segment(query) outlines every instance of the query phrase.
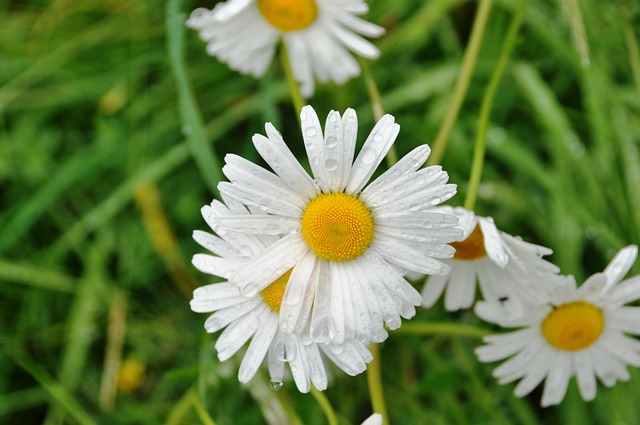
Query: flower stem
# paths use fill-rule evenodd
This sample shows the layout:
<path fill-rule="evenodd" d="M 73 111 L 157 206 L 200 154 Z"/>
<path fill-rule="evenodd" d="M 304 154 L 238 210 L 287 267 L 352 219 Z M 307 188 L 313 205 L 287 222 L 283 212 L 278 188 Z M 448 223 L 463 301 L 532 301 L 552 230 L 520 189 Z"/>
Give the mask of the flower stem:
<path fill-rule="evenodd" d="M 358 57 L 358 61 L 362 69 L 364 79 L 372 107 L 374 119 L 378 122 L 385 114 L 384 107 L 383 107 L 380 93 L 377 84 L 373 78 L 367 63 L 364 59 Z M 398 161 L 398 156 L 394 143 L 389 150 L 386 156 L 387 165 L 390 167 Z"/>
<path fill-rule="evenodd" d="M 296 81 L 291 68 L 287 51 L 285 44 L 281 44 L 280 54 L 281 62 L 288 84 L 290 92 L 292 103 L 299 121 L 300 119 L 299 115 L 305 103 L 301 95 L 298 82 Z"/>
<path fill-rule="evenodd" d="M 486 136 L 490 113 L 494 98 L 503 75 L 520 28 L 526 7 L 527 0 L 520 0 L 519 6 L 512 20 L 503 43 L 502 50 L 495 69 L 484 96 L 478 120 L 478 128 L 473 157 L 468 187 L 464 204 L 464 208 L 468 210 L 473 210 L 476 202 L 483 169 L 484 160 L 486 149 Z"/>
<path fill-rule="evenodd" d="M 456 83 L 451 101 L 445 116 L 432 147 L 433 151 L 427 163 L 429 165 L 440 163 L 444 154 L 452 130 L 458 115 L 467 91 L 475 66 L 478 54 L 492 5 L 493 0 L 481 0 L 480 5 L 475 18 L 470 39 L 464 54 L 460 75 Z"/>
<path fill-rule="evenodd" d="M 372 343 L 369 348 L 373 358 L 367 368 L 368 386 L 373 409 L 374 413 L 378 413 L 383 417 L 382 425 L 389 425 L 388 413 L 386 408 L 382 386 L 381 373 L 380 345 L 376 343 Z"/>
<path fill-rule="evenodd" d="M 323 411 L 327 419 L 328 425 L 338 425 L 337 418 L 333 408 L 330 402 L 327 397 L 323 393 L 312 386 L 311 389 L 311 393 L 318 403 Z"/>
<path fill-rule="evenodd" d="M 455 323 L 439 322 L 429 322 L 419 323 L 409 322 L 402 325 L 403 326 L 392 333 L 397 334 L 417 334 L 422 335 L 426 334 L 435 335 L 459 336 L 474 337 L 480 338 L 490 334 L 490 331 L 482 328 Z"/>

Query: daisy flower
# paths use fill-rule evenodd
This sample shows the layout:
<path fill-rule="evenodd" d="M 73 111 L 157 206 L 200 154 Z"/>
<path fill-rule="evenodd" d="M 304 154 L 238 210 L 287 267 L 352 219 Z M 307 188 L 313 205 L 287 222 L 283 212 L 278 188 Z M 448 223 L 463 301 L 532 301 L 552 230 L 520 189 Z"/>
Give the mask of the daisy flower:
<path fill-rule="evenodd" d="M 489 362 L 510 358 L 492 372 L 502 384 L 520 380 L 514 392 L 519 398 L 529 393 L 544 380 L 544 387 L 541 406 L 558 405 L 564 397 L 570 378 L 575 375 L 581 396 L 586 401 L 593 400 L 596 394 L 596 377 L 607 387 L 613 386 L 618 380 L 625 381 L 630 377 L 626 365 L 640 367 L 640 341 L 624 334 L 640 335 L 640 311 L 638 307 L 624 305 L 640 298 L 640 275 L 619 283 L 631 267 L 637 256 L 637 246 L 630 246 L 621 250 L 604 271 L 590 277 L 580 288 L 576 287 L 575 279 L 570 275 L 551 292 L 551 302 L 531 306 L 519 320 L 513 320 L 511 325 L 524 328 L 510 333 L 485 337 L 486 345 L 475 349 L 480 361 Z"/>
<path fill-rule="evenodd" d="M 402 275 L 407 270 L 428 274 L 446 274 L 450 268 L 434 258 L 450 257 L 454 250 L 446 244 L 460 237 L 460 230 L 454 228 L 458 218 L 449 214 L 431 211 L 432 207 L 452 197 L 456 191 L 455 185 L 447 184 L 448 176 L 438 165 L 420 169 L 431 151 L 427 145 L 419 146 L 366 187 L 368 181 L 392 145 L 399 131 L 392 115 L 386 115 L 377 123 L 354 161 L 357 127 L 356 113 L 350 108 L 342 116 L 332 110 L 327 119 L 324 134 L 314 109 L 306 105 L 301 112 L 303 138 L 314 178 L 310 177 L 287 147 L 280 134 L 270 123 L 266 124 L 267 137 L 257 134 L 252 138 L 256 149 L 275 174 L 235 155 L 226 155 L 223 171 L 230 181 L 220 183 L 218 187 L 221 193 L 246 205 L 255 212 L 251 215 L 219 217 L 219 223 L 230 230 L 259 236 L 286 235 L 228 278 L 246 296 L 253 296 L 289 270 L 293 269 L 285 291 L 280 313 L 280 327 L 286 333 L 300 333 L 309 325 L 311 339 L 317 342 L 333 340 L 338 343 L 353 335 L 365 343 L 384 340 L 388 336 L 383 324 L 394 330 L 401 325 L 401 317 L 410 318 L 421 301 L 420 295 Z"/>
<path fill-rule="evenodd" d="M 205 328 L 210 334 L 224 329 L 215 344 L 219 359 L 223 362 L 232 356 L 251 339 L 239 369 L 238 378 L 243 384 L 251 380 L 266 357 L 273 388 L 281 386 L 285 372 L 285 363 L 289 364 L 292 376 L 299 390 L 304 393 L 308 392 L 312 383 L 319 391 L 327 388 L 327 376 L 321 356 L 322 352 L 342 370 L 352 376 L 362 372 L 366 369 L 366 365 L 372 358 L 366 347 L 358 340 L 346 340 L 339 346 L 331 343 L 319 344 L 313 343 L 303 336 L 283 334 L 278 325 L 278 314 L 288 279 L 291 273 L 287 272 L 270 283 L 255 296 L 243 297 L 236 286 L 228 282 L 216 283 L 195 289 L 190 305 L 194 312 L 214 312 L 205 322 Z M 196 254 L 193 258 L 193 264 L 203 272 L 225 278 L 245 267 L 251 257 L 267 249 L 278 238 L 271 236 L 257 236 L 238 234 L 221 229 L 217 221 L 221 217 L 232 215 L 240 216 L 249 214 L 245 207 L 231 200 L 226 200 L 226 206 L 217 200 L 202 209 L 203 217 L 218 236 L 203 231 L 194 231 L 195 241 L 216 255 Z"/>
<path fill-rule="evenodd" d="M 515 310 L 521 309 L 521 298 L 528 299 L 535 295 L 528 287 L 527 282 L 534 280 L 541 274 L 557 273 L 558 268 L 540 257 L 552 253 L 550 249 L 525 242 L 520 239 L 499 231 L 490 217 L 478 217 L 473 212 L 460 207 L 441 207 L 437 209 L 456 215 L 460 219 L 459 226 L 463 232 L 461 239 L 451 244 L 456 250 L 453 259 L 444 261 L 451 266 L 451 273 L 441 276 L 432 276 L 428 278 L 422 292 L 422 307 L 432 307 L 444 292 L 445 310 L 452 311 L 470 307 L 474 303 L 476 292 L 476 281 L 478 281 L 484 298 L 489 300 L 512 301 L 504 304 Z"/>
<path fill-rule="evenodd" d="M 230 0 L 218 4 L 211 10 L 200 8 L 193 11 L 186 25 L 198 31 L 201 39 L 207 42 L 207 52 L 239 72 L 257 77 L 263 76 L 274 55 L 275 47 L 279 39 L 283 40 L 294 77 L 299 82 L 302 96 L 309 97 L 314 93 L 314 80 L 325 82 L 331 81 L 341 84 L 360 73 L 360 67 L 349 51 L 367 58 L 377 58 L 380 51 L 360 35 L 378 37 L 384 33 L 384 29 L 357 17 L 368 12 L 368 5 L 363 0 Z"/>

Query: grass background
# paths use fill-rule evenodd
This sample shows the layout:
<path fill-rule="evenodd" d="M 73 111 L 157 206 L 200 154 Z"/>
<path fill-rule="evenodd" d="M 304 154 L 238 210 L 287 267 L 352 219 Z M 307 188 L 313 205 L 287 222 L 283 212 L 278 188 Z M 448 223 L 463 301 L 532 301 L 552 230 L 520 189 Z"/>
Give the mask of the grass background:
<path fill-rule="evenodd" d="M 204 44 L 181 24 L 192 8 L 213 5 L 203 1 L 100 0 L 0 1 L 0 284 L 0 423 L 7 424 L 186 424 L 327 423 L 313 396 L 299 394 L 290 381 L 278 392 L 269 389 L 266 373 L 259 374 L 247 388 L 237 382 L 238 357 L 220 365 L 211 346 L 215 338 L 202 330 L 205 316 L 192 313 L 187 305 L 192 288 L 213 281 L 190 266 L 189 258 L 201 249 L 190 238 L 193 229 L 206 229 L 198 210 L 214 196 L 220 160 L 228 151 L 258 161 L 249 139 L 270 120 L 279 128 L 298 157 L 304 157 L 298 126 L 278 62 L 261 81 L 241 76 L 204 53 Z M 528 0 L 522 27 L 492 108 L 487 135 L 487 157 L 477 208 L 479 214 L 493 216 L 501 229 L 554 249 L 551 260 L 580 281 L 603 268 L 619 247 L 640 243 L 640 4 L 629 0 Z M 633 369 L 631 381 L 606 390 L 601 385 L 594 403 L 582 403 L 573 382 L 565 400 L 559 407 L 539 409 L 540 389 L 522 400 L 512 397 L 513 385 L 501 386 L 490 376 L 493 365 L 478 364 L 472 351 L 480 339 L 443 334 L 413 335 L 396 332 L 382 346 L 382 374 L 392 424 L 632 424 L 640 414 L 640 375 Z M 383 53 L 369 65 L 385 108 L 403 127 L 396 146 L 400 154 L 435 138 L 448 108 L 478 4 L 462 0 L 374 1 L 368 19 L 388 29 L 376 43 Z M 472 79 L 442 163 L 460 189 L 452 204 L 462 205 L 466 189 L 480 106 L 518 2 L 495 0 Z M 323 120 L 329 110 L 354 107 L 359 115 L 361 144 L 374 122 L 363 79 L 355 78 L 342 87 L 321 84 L 311 102 Z M 327 393 L 341 424 L 360 422 L 371 413 L 365 374 L 352 379 L 337 371 Z M 449 322 L 486 327 L 469 312 L 449 314 L 440 306 L 418 312 L 415 322 Z M 117 391 L 118 370 L 133 361 L 145 367 L 137 390 Z"/>

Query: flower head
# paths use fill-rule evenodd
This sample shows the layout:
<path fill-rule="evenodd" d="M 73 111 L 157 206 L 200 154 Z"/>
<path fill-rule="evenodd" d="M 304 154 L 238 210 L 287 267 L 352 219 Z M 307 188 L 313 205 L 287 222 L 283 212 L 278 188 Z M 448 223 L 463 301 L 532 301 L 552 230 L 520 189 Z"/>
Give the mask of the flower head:
<path fill-rule="evenodd" d="M 308 392 L 312 383 L 319 391 L 327 388 L 327 377 L 321 356 L 322 352 L 341 369 L 352 376 L 364 371 L 371 356 L 366 347 L 358 340 L 346 340 L 339 346 L 331 343 L 321 344 L 312 343 L 306 336 L 284 334 L 279 328 L 278 314 L 281 307 L 284 291 L 291 273 L 287 272 L 276 279 L 257 294 L 249 297 L 242 296 L 236 286 L 228 282 L 216 283 L 195 289 L 190 308 L 197 312 L 214 312 L 205 322 L 205 328 L 210 334 L 224 329 L 215 345 L 220 361 L 226 361 L 251 339 L 238 373 L 239 381 L 245 383 L 252 379 L 266 356 L 272 383 L 277 386 L 284 380 L 285 362 L 289 364 L 294 381 L 301 392 Z M 200 231 L 194 231 L 194 240 L 216 255 L 196 254 L 193 258 L 193 264 L 201 271 L 227 278 L 248 265 L 252 256 L 260 254 L 279 238 L 272 236 L 257 236 L 240 234 L 221 228 L 217 220 L 228 215 L 249 216 L 249 212 L 240 204 L 227 198 L 225 205 L 218 201 L 202 208 L 203 217 L 218 236 Z"/>
<path fill-rule="evenodd" d="M 640 342 L 624 334 L 640 335 L 640 312 L 638 308 L 624 305 L 640 298 L 640 275 L 620 282 L 635 260 L 637 253 L 637 246 L 630 246 L 620 251 L 603 273 L 594 274 L 578 289 L 574 277 L 567 277 L 549 292 L 549 302 L 532 304 L 520 318 L 512 321 L 511 325 L 523 328 L 507 334 L 484 337 L 486 344 L 475 351 L 481 361 L 488 362 L 510 358 L 492 372 L 501 384 L 520 380 L 515 389 L 515 395 L 521 397 L 529 393 L 541 382 L 545 381 L 541 404 L 546 406 L 560 403 L 564 397 L 570 378 L 575 375 L 581 396 L 586 401 L 592 400 L 596 394 L 596 377 L 608 388 L 620 380 L 624 381 L 630 379 L 626 365 L 640 367 Z"/>
<path fill-rule="evenodd" d="M 360 67 L 349 51 L 367 58 L 376 58 L 379 54 L 378 49 L 359 35 L 378 37 L 384 32 L 383 28 L 356 17 L 369 11 L 363 0 L 229 0 L 209 10 L 201 8 L 194 11 L 187 22 L 189 27 L 199 31 L 200 37 L 207 42 L 207 52 L 229 65 L 232 69 L 258 77 L 263 76 L 273 57 L 277 42 L 281 38 L 285 44 L 294 77 L 301 85 L 302 96 L 309 97 L 314 93 L 314 81 L 343 83 L 348 79 L 359 74 Z"/>
<path fill-rule="evenodd" d="M 314 178 L 310 177 L 290 151 L 277 131 L 269 122 L 266 126 L 267 137 L 258 134 L 253 137 L 254 146 L 275 174 L 235 155 L 227 155 L 223 171 L 230 181 L 219 183 L 220 193 L 247 206 L 253 214 L 219 217 L 218 223 L 227 230 L 264 237 L 279 235 L 284 236 L 228 278 L 245 296 L 257 294 L 285 273 L 292 269 L 284 294 L 280 312 L 280 327 L 286 333 L 300 333 L 309 326 L 311 339 L 317 342 L 332 341 L 338 343 L 353 336 L 365 342 L 385 340 L 387 334 L 384 324 L 392 330 L 400 326 L 400 317 L 411 318 L 421 301 L 420 294 L 402 277 L 405 270 L 427 274 L 448 273 L 448 266 L 435 259 L 451 257 L 453 250 L 447 243 L 459 238 L 461 233 L 455 226 L 458 220 L 455 216 L 442 212 L 434 212 L 431 208 L 455 195 L 455 185 L 447 184 L 448 176 L 438 165 L 420 169 L 430 153 L 428 146 L 419 146 L 371 183 L 367 183 L 393 143 L 400 129 L 389 114 L 378 122 L 354 161 L 357 127 L 356 113 L 350 108 L 342 116 L 333 110 L 327 118 L 324 134 L 315 111 L 307 106 L 301 112 L 303 138 Z"/>
<path fill-rule="evenodd" d="M 485 300 L 499 301 L 508 307 L 513 309 L 512 313 L 522 309 L 522 303 L 536 296 L 536 292 L 530 290 L 531 282 L 540 280 L 539 276 L 557 272 L 558 268 L 540 257 L 551 253 L 550 249 L 525 242 L 497 229 L 492 218 L 476 216 L 473 212 L 460 207 L 439 207 L 438 209 L 456 215 L 460 220 L 459 226 L 463 232 L 461 239 L 451 244 L 456 250 L 453 258 L 445 261 L 452 269 L 448 275 L 428 277 L 422 292 L 422 306 L 431 308 L 444 292 L 445 308 L 450 311 L 471 307 L 475 299 L 477 280 Z"/>

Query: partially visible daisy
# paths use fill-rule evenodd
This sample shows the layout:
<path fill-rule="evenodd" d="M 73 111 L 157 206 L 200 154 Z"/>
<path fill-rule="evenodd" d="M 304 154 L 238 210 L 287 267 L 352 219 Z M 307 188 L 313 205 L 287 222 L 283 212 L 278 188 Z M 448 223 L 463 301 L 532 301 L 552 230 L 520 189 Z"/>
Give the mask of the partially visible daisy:
<path fill-rule="evenodd" d="M 339 345 L 313 343 L 303 336 L 283 334 L 278 325 L 278 315 L 290 272 L 287 272 L 268 285 L 259 293 L 250 297 L 243 297 L 236 286 L 228 282 L 216 283 L 195 289 L 191 309 L 197 312 L 215 312 L 205 321 L 205 328 L 210 334 L 224 329 L 215 344 L 219 359 L 225 361 L 235 354 L 251 338 L 251 342 L 242 361 L 238 375 L 239 381 L 245 383 L 251 380 L 266 356 L 272 385 L 281 385 L 285 372 L 285 361 L 289 364 L 294 381 L 301 392 L 308 393 L 311 384 L 319 390 L 327 389 L 327 377 L 321 356 L 322 352 L 345 372 L 352 376 L 362 372 L 372 357 L 366 347 L 359 340 L 348 340 Z M 218 201 L 213 201 L 211 205 L 203 207 L 202 212 L 205 219 L 218 236 L 202 231 L 194 231 L 194 240 L 216 255 L 196 254 L 193 258 L 193 264 L 201 271 L 226 278 L 247 266 L 251 256 L 261 253 L 278 238 L 270 236 L 255 236 L 238 234 L 221 229 L 216 220 L 224 215 L 249 215 L 245 207 L 231 200 L 226 200 L 227 207 Z"/>
<path fill-rule="evenodd" d="M 377 123 L 354 161 L 357 127 L 356 113 L 350 108 L 342 116 L 333 110 L 327 118 L 324 133 L 314 109 L 306 105 L 301 112 L 302 132 L 314 179 L 309 176 L 288 148 L 279 132 L 270 123 L 266 124 L 267 137 L 257 134 L 253 138 L 254 146 L 276 174 L 235 155 L 226 155 L 223 171 L 231 182 L 221 182 L 218 187 L 221 193 L 252 208 L 253 215 L 219 217 L 219 223 L 230 230 L 261 236 L 286 235 L 228 278 L 245 296 L 253 296 L 293 267 L 280 310 L 280 327 L 287 333 L 300 333 L 309 325 L 311 339 L 317 342 L 333 341 L 337 343 L 354 336 L 365 343 L 384 340 L 387 335 L 384 325 L 396 330 L 401 324 L 400 317 L 411 318 L 421 301 L 420 294 L 402 276 L 408 270 L 428 274 L 445 274 L 450 268 L 436 259 L 450 257 L 454 251 L 447 243 L 460 238 L 461 230 L 454 228 L 458 219 L 451 214 L 430 211 L 434 206 L 451 198 L 456 192 L 455 185 L 447 184 L 448 176 L 439 166 L 421 168 L 431 152 L 427 145 L 419 146 L 367 186 L 369 180 L 394 142 L 400 129 L 392 116 L 386 115 Z"/>
<path fill-rule="evenodd" d="M 384 33 L 384 29 L 357 17 L 368 12 L 368 5 L 363 0 L 229 0 L 218 4 L 211 10 L 200 8 L 193 11 L 186 24 L 191 28 L 197 30 L 201 38 L 207 42 L 207 52 L 229 65 L 232 69 L 258 77 L 263 76 L 273 57 L 277 42 L 281 38 L 285 44 L 294 77 L 301 85 L 301 92 L 304 97 L 310 97 L 314 91 L 314 81 L 343 83 L 348 79 L 359 74 L 360 67 L 349 51 L 367 58 L 377 58 L 380 50 L 359 35 L 377 37 Z"/>
<path fill-rule="evenodd" d="M 382 417 L 383 416 L 378 413 L 374 413 L 364 421 L 361 425 L 382 425 Z"/>
<path fill-rule="evenodd" d="M 440 207 L 439 210 L 455 214 L 460 220 L 459 227 L 464 231 L 460 240 L 451 244 L 456 250 L 452 259 L 444 261 L 451 266 L 451 273 L 441 276 L 432 276 L 428 278 L 422 292 L 422 306 L 431 308 L 444 292 L 444 303 L 447 310 L 452 311 L 471 307 L 475 299 L 476 291 L 476 281 L 478 281 L 484 298 L 488 300 L 511 301 L 505 305 L 520 309 L 520 301 L 523 297 L 530 298 L 536 295 L 528 290 L 527 281 L 536 281 L 540 275 L 557 272 L 558 268 L 540 257 L 551 254 L 551 249 L 528 243 L 498 230 L 491 217 L 477 217 L 473 212 L 460 207 Z"/>
<path fill-rule="evenodd" d="M 521 397 L 529 393 L 545 379 L 541 406 L 558 405 L 564 397 L 570 378 L 575 375 L 581 396 L 586 402 L 594 399 L 596 392 L 596 377 L 607 387 L 613 386 L 618 380 L 625 381 L 630 377 L 626 365 L 640 367 L 640 341 L 624 334 L 640 335 L 640 307 L 624 305 L 640 298 L 640 275 L 619 283 L 635 261 L 638 251 L 636 246 L 630 246 L 621 250 L 604 271 L 592 276 L 578 289 L 572 276 L 566 277 L 564 283 L 557 285 L 551 293 L 550 302 L 534 305 L 518 320 L 513 320 L 512 325 L 524 328 L 510 333 L 485 337 L 486 345 L 475 349 L 480 361 L 489 362 L 510 358 L 494 370 L 493 374 L 502 384 L 520 380 L 514 391 L 516 396 Z"/>

